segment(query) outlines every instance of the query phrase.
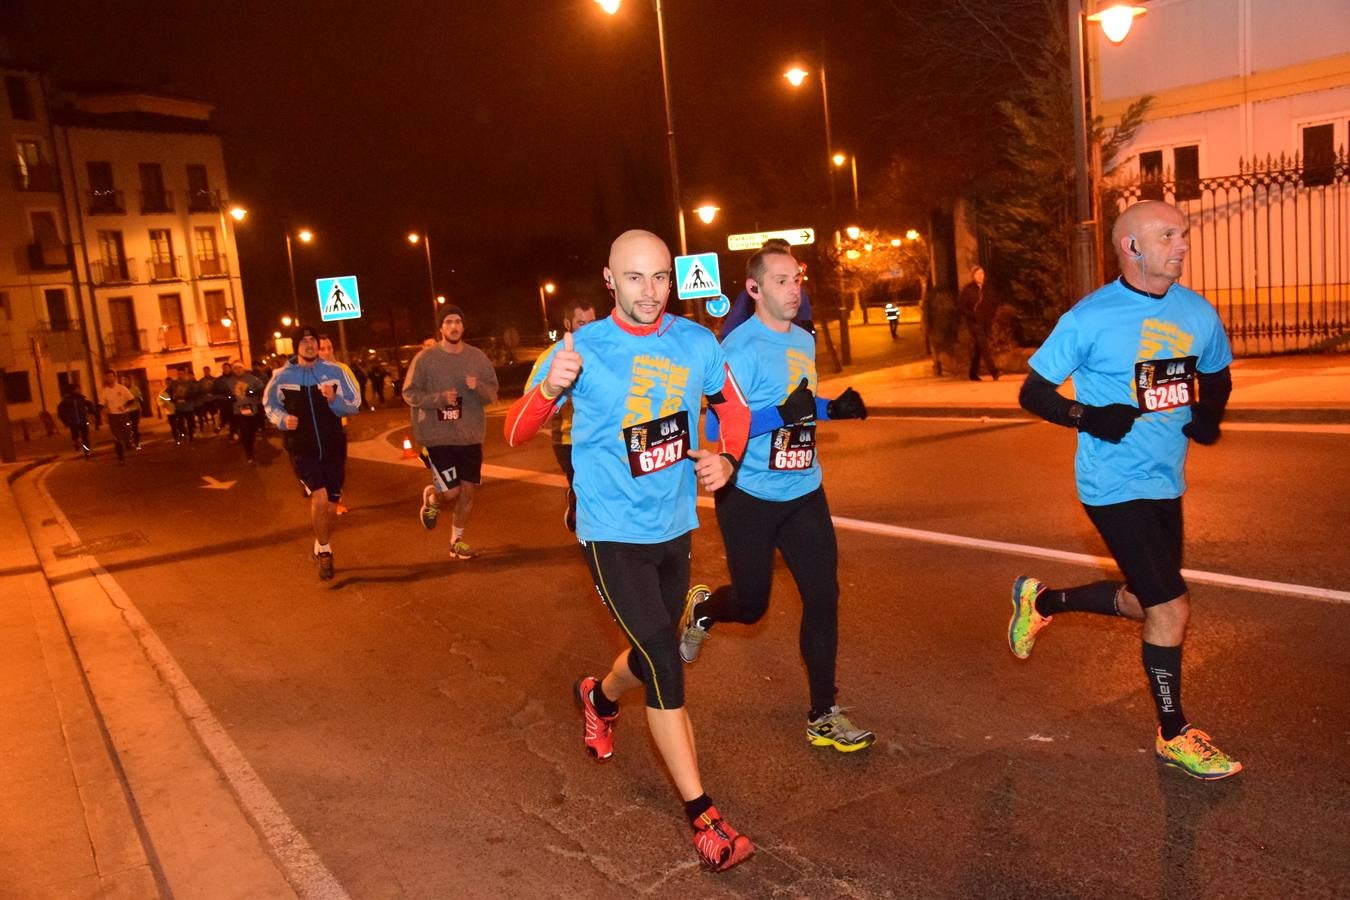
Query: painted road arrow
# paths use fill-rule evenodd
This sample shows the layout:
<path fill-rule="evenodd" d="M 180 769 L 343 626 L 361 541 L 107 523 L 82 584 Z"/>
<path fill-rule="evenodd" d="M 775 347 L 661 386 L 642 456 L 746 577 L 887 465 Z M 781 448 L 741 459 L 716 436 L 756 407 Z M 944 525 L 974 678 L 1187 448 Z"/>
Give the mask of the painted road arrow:
<path fill-rule="evenodd" d="M 209 475 L 202 475 L 205 484 L 199 486 L 204 489 L 227 490 L 233 487 L 238 482 L 234 481 L 222 482 Z"/>

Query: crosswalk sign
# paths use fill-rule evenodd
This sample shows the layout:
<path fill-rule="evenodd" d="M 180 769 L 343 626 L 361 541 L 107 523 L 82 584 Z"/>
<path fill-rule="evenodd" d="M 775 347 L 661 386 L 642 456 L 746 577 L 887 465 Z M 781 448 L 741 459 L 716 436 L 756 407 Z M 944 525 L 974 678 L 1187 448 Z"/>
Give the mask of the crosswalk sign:
<path fill-rule="evenodd" d="M 321 320 L 325 322 L 361 318 L 361 309 L 356 276 L 339 276 L 335 277 L 317 279 L 316 283 L 320 309 Z"/>
<path fill-rule="evenodd" d="M 719 262 L 715 252 L 675 257 L 675 273 L 678 299 L 685 300 L 719 296 L 721 292 Z"/>

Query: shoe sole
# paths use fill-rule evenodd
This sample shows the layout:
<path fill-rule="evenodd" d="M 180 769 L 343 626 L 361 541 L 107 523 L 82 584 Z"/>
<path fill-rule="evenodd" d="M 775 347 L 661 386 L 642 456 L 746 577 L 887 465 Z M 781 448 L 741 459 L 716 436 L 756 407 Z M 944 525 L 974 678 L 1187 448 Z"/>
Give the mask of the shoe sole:
<path fill-rule="evenodd" d="M 700 652 L 695 652 L 692 657 L 686 657 L 683 651 L 683 635 L 690 625 L 693 610 L 696 605 L 695 598 L 700 592 L 704 594 L 704 601 L 710 598 L 712 592 L 710 587 L 704 584 L 699 584 L 690 588 L 687 594 L 685 607 L 681 619 L 680 633 L 681 637 L 679 654 L 683 662 L 688 664 L 696 661 Z M 701 651 L 701 641 L 698 649 Z"/>
<path fill-rule="evenodd" d="M 1011 597 L 1013 612 L 1008 629 L 1008 644 L 1010 650 L 1016 658 L 1025 660 L 1029 658 L 1031 654 L 1030 650 L 1024 655 L 1018 654 L 1015 648 L 1014 629 L 1021 613 L 1020 595 L 1023 584 L 1031 578 L 1028 576 L 1019 576 L 1014 582 Z"/>
<path fill-rule="evenodd" d="M 586 752 L 592 759 L 599 763 L 604 763 L 613 757 L 613 750 L 606 756 L 599 756 L 593 748 L 584 743 L 585 729 L 585 703 L 582 692 L 582 686 L 588 677 L 584 676 L 575 682 L 572 692 L 572 696 L 575 703 L 583 712 L 583 745 Z"/>
<path fill-rule="evenodd" d="M 1212 774 L 1202 774 L 1194 772 L 1183 765 L 1167 757 L 1155 754 L 1159 762 L 1166 767 L 1175 769 L 1190 777 L 1203 781 L 1216 781 L 1236 775 L 1242 771 L 1242 763 L 1235 763 L 1233 768 L 1225 772 Z"/>
<path fill-rule="evenodd" d="M 836 750 L 843 753 L 849 753 L 867 749 L 875 743 L 875 735 L 869 740 L 852 744 L 842 744 L 831 739 L 808 734 L 808 740 L 813 746 L 822 747 L 832 747 Z"/>

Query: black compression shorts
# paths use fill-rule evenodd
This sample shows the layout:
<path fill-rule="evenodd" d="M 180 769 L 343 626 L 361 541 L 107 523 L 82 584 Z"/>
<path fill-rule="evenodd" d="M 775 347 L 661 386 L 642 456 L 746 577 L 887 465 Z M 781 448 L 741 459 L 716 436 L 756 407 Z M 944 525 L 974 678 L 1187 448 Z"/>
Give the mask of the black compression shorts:
<path fill-rule="evenodd" d="M 1181 502 L 1180 498 L 1168 500 L 1136 500 L 1101 506 L 1084 505 L 1087 514 L 1102 537 L 1126 579 L 1127 586 L 1145 608 L 1168 602 L 1187 592 L 1188 588 L 1181 574 L 1183 535 Z"/>

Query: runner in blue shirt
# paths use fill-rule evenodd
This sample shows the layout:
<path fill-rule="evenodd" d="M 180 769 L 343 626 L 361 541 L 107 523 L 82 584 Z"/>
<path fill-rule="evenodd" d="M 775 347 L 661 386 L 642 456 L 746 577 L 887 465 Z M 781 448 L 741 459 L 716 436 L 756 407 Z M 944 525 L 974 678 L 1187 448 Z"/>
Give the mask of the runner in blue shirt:
<path fill-rule="evenodd" d="M 737 328 L 754 317 L 756 310 L 756 303 L 748 284 L 736 297 L 721 324 L 718 333 L 719 339 L 724 340 Z M 804 286 L 800 289 L 800 304 L 794 318 L 794 322 L 810 334 L 815 335 L 810 298 Z M 762 245 L 762 251 L 776 251 L 791 254 L 791 244 L 782 238 L 771 238 Z"/>
<path fill-rule="evenodd" d="M 1014 580 L 1008 641 L 1015 656 L 1028 659 L 1038 633 L 1060 612 L 1087 612 L 1142 620 L 1143 665 L 1160 721 L 1154 749 L 1159 760 L 1196 778 L 1211 780 L 1237 774 L 1243 766 L 1213 745 L 1209 735 L 1192 725 L 1181 709 L 1181 659 L 1190 606 L 1188 588 L 1181 574 L 1183 538 L 1181 500 L 1188 440 L 1205 445 L 1216 443 L 1231 387 L 1229 342 L 1217 312 L 1203 297 L 1178 284 L 1189 247 L 1186 215 L 1161 201 L 1143 201 L 1126 209 L 1111 232 L 1123 276 L 1084 298 L 1062 316 L 1048 339 L 1029 361 L 1031 369 L 1019 395 L 1022 406 L 1049 421 L 1079 430 L 1075 469 L 1079 498 L 1125 577 L 1125 582 L 1104 581 L 1058 590 L 1025 575 Z M 1060 395 L 1056 387 L 1072 375 L 1075 400 Z"/>
<path fill-rule="evenodd" d="M 680 649 L 683 660 L 694 662 L 713 624 L 724 622 L 755 624 L 766 612 L 771 591 L 775 548 L 787 563 L 803 601 L 799 640 L 811 694 L 805 734 L 812 744 L 850 753 L 873 745 L 876 735 L 854 725 L 835 702 L 838 617 L 838 550 L 816 452 L 815 343 L 811 335 L 792 323 L 800 308 L 801 271 L 796 260 L 785 250 L 765 248 L 750 258 L 745 285 L 757 298 L 754 316 L 722 342 L 725 353 L 754 413 L 746 456 L 733 484 L 716 495 L 716 510 L 732 583 L 710 591 L 706 585 L 696 585 L 688 594 Z M 835 401 L 822 402 L 819 419 L 864 418 L 867 409 L 851 389 Z"/>
<path fill-rule="evenodd" d="M 565 337 L 539 360 L 522 397 L 509 412 L 504 432 L 512 447 L 533 436 L 561 402 L 572 403 L 572 457 L 577 505 L 576 530 L 600 597 L 630 643 L 604 677 L 579 679 L 573 693 L 582 710 L 584 747 L 599 762 L 611 757 L 619 696 L 642 685 L 645 690 L 648 724 L 654 741 L 684 803 L 696 851 L 705 864 L 720 872 L 750 857 L 754 845 L 723 820 L 702 786 L 689 718 L 685 706 L 676 631 L 689 584 L 691 533 L 696 526 L 696 482 L 714 492 L 729 481 L 744 452 L 749 411 L 715 338 L 707 329 L 665 312 L 671 281 L 671 256 L 663 240 L 648 232 L 633 230 L 620 235 L 613 243 L 603 277 L 616 302 L 613 314 Z M 698 447 L 698 416 L 704 395 L 723 418 L 725 434 L 720 453 Z"/>

